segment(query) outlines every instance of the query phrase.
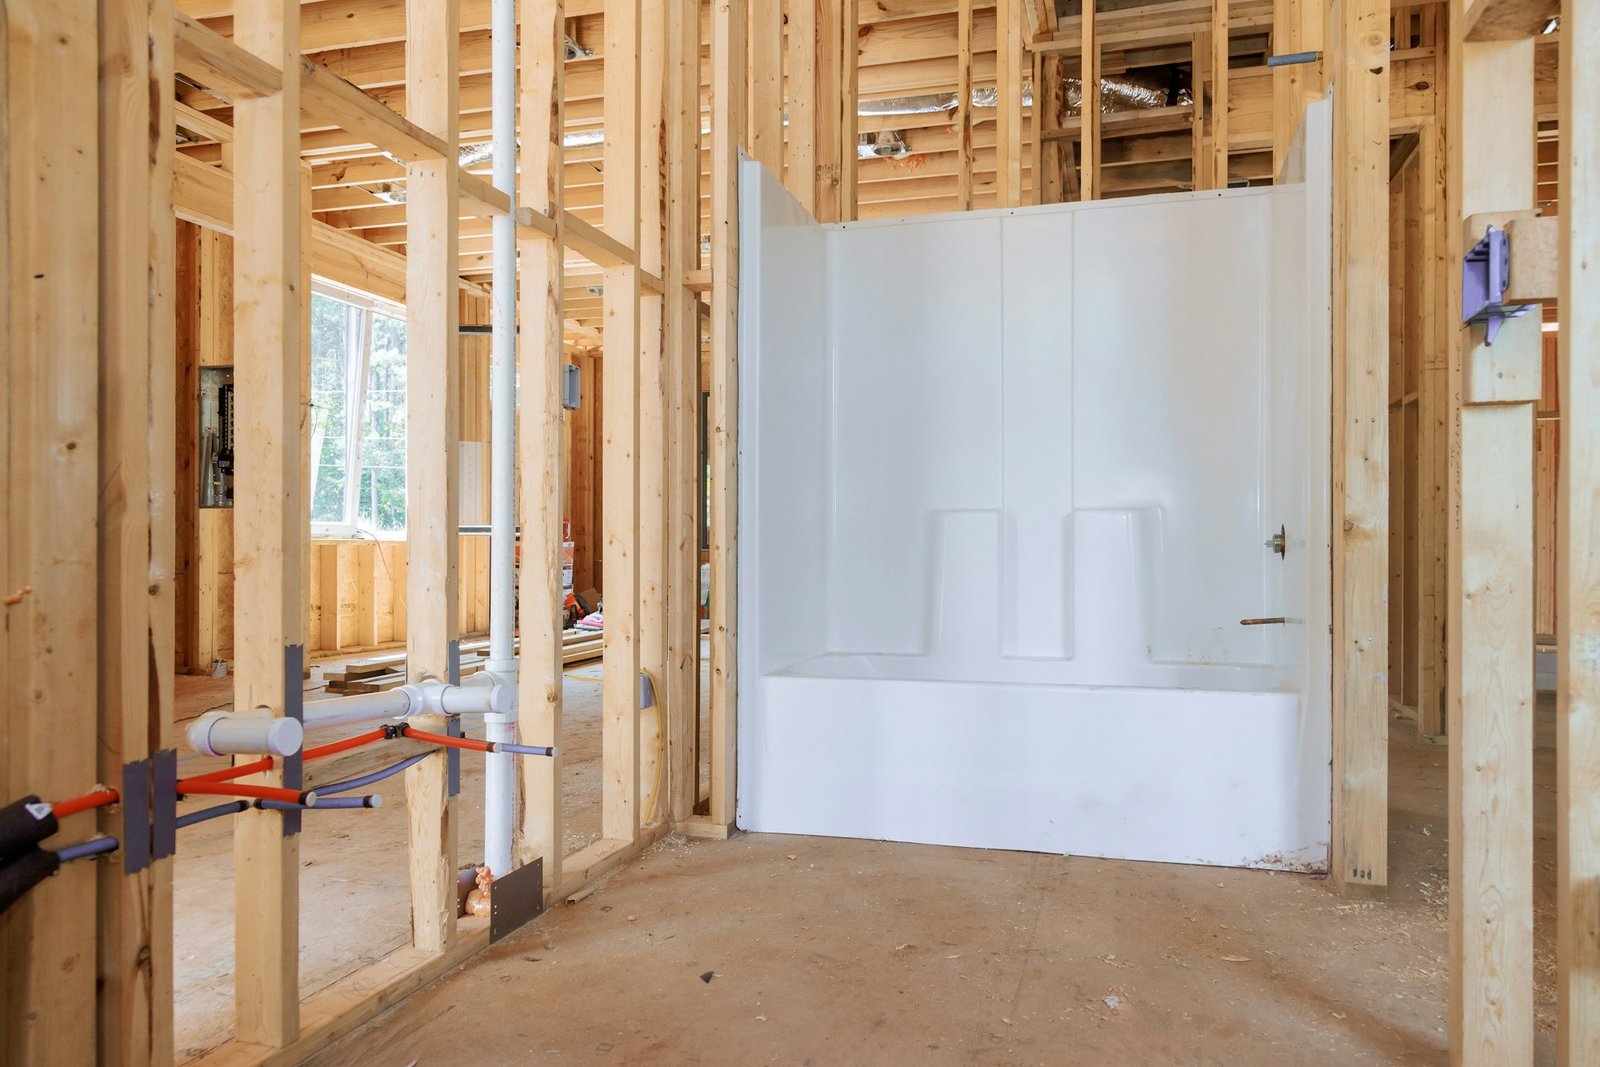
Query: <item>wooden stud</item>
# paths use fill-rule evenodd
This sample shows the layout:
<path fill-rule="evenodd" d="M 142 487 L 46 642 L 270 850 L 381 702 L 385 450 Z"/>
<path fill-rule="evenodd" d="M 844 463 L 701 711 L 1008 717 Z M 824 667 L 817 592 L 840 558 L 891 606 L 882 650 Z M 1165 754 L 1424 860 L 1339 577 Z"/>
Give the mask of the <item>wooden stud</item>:
<path fill-rule="evenodd" d="M 429 28 L 406 38 L 407 111 L 412 121 L 445 143 L 444 156 L 409 161 L 406 169 L 408 226 L 406 302 L 408 367 L 407 374 L 407 674 L 409 680 L 450 680 L 451 647 L 458 637 L 458 476 L 459 404 L 457 244 L 459 177 L 455 148 L 458 117 L 458 12 L 455 0 L 407 0 L 407 26 Z M 456 924 L 455 801 L 447 793 L 447 757 L 441 750 L 405 772 L 413 946 L 426 953 L 444 953 L 454 937 Z M 423 725 L 441 732 L 442 722 Z"/>
<path fill-rule="evenodd" d="M 787 189 L 802 204 L 812 209 L 816 199 L 817 121 L 817 51 L 818 9 L 817 0 L 784 0 L 785 28 L 784 61 L 787 75 L 785 100 L 788 122 L 784 148 L 784 176 Z M 668 72 L 678 60 L 669 50 Z M 695 41 L 699 39 L 697 17 Z"/>
<path fill-rule="evenodd" d="M 1301 82 L 1304 64 L 1276 67 L 1271 70 L 1273 99 L 1273 175 L 1279 175 L 1304 113 L 1304 95 Z M 1272 53 L 1287 55 L 1303 50 L 1300 45 L 1303 17 L 1307 5 L 1304 0 L 1273 0 L 1273 15 L 1270 42 Z"/>
<path fill-rule="evenodd" d="M 1333 579 L 1334 715 L 1332 875 L 1342 891 L 1386 886 L 1388 834 L 1388 706 L 1385 663 L 1388 633 L 1382 594 L 1387 574 L 1387 324 L 1388 274 L 1386 197 L 1388 189 L 1388 0 L 1336 0 L 1329 19 L 1330 61 L 1337 87 L 1334 97 L 1333 458 Z"/>
<path fill-rule="evenodd" d="M 859 142 L 860 39 L 859 0 L 839 0 L 842 56 L 840 65 L 839 174 L 839 221 L 854 221 L 858 216 L 859 207 L 858 198 Z"/>
<path fill-rule="evenodd" d="M 844 136 L 841 131 L 843 116 L 844 0 L 817 0 L 816 86 L 818 95 L 816 139 L 816 179 L 814 217 L 822 223 L 836 222 L 841 218 L 840 209 L 841 151 L 844 145 Z"/>
<path fill-rule="evenodd" d="M 745 54 L 743 5 L 723 0 L 714 5 L 712 14 L 711 233 L 712 272 L 709 431 L 711 576 L 711 657 L 710 822 L 730 826 L 736 816 L 737 598 L 737 530 L 738 496 L 737 428 L 738 406 L 737 349 L 739 268 L 738 135 L 744 124 L 744 78 L 737 59 Z M 841 7 L 854 11 L 854 0 L 845 0 Z M 855 34 L 850 33 L 848 51 L 854 51 Z"/>
<path fill-rule="evenodd" d="M 559 753 L 563 744 L 563 525 L 566 463 L 561 400 L 565 360 L 563 348 L 563 246 L 559 239 L 519 226 L 519 446 L 518 467 L 522 562 L 519 572 L 519 737 L 524 744 L 555 746 Z M 565 40 L 563 0 L 519 0 L 520 48 L 519 113 L 521 117 L 518 205 L 557 220 L 562 219 Z M 560 886 L 564 853 L 564 816 L 561 793 L 564 756 L 518 760 L 523 801 L 516 855 L 523 864 L 542 857 L 546 887 Z M 594 399 L 585 391 L 581 403 L 590 408 Z"/>
<path fill-rule="evenodd" d="M 782 8 L 778 0 L 747 0 L 749 99 L 747 118 L 749 128 L 748 145 L 751 157 L 764 165 L 778 178 L 782 178 L 784 128 L 783 123 L 783 33 Z"/>
<path fill-rule="evenodd" d="M 281 717 L 288 699 L 284 667 L 287 648 L 304 644 L 299 597 L 301 463 L 299 453 L 301 337 L 299 187 L 299 82 L 289 77 L 273 95 L 238 100 L 234 110 L 236 180 L 232 191 L 236 238 L 233 266 L 237 481 L 250 489 L 237 495 L 234 510 L 234 585 L 237 600 L 252 606 L 235 621 L 234 707 L 241 710 L 264 708 Z M 251 810 L 235 817 L 235 973 L 236 1034 L 241 1041 L 281 1048 L 298 1034 L 298 836 L 285 834 L 281 813 Z M 276 70 L 288 70 L 297 59 L 299 5 L 289 0 L 253 0 L 235 11 L 235 40 L 242 49 Z M 284 779 L 281 766 L 251 779 L 275 785 Z"/>
<path fill-rule="evenodd" d="M 1600 46 L 1600 15 L 1593 4 L 1566 4 L 1563 8 L 1560 45 L 1560 333 L 1557 358 L 1562 416 L 1558 531 L 1557 654 L 1558 867 L 1557 972 L 1558 1000 L 1557 1059 L 1565 1067 L 1600 1061 L 1600 812 L 1600 547 L 1596 532 L 1600 527 L 1600 330 L 1600 81 L 1590 60 Z"/>
<path fill-rule="evenodd" d="M 1404 472 L 1407 465 L 1403 432 L 1404 423 L 1406 292 L 1404 241 L 1405 209 L 1402 175 L 1397 175 L 1389 180 L 1387 205 L 1389 270 L 1388 281 L 1388 306 L 1387 429 L 1389 444 L 1388 534 L 1388 574 L 1385 597 L 1388 623 L 1387 690 L 1392 705 L 1400 701 L 1405 669 L 1403 653 L 1404 513 Z"/>
<path fill-rule="evenodd" d="M 1211 172 L 1212 156 L 1206 149 L 1206 87 L 1210 62 L 1209 30 L 1195 33 L 1191 40 L 1191 82 L 1192 104 L 1191 129 L 1191 152 L 1192 188 L 1196 191 L 1212 188 Z"/>
<path fill-rule="evenodd" d="M 1399 559 L 1400 585 L 1390 596 L 1400 601 L 1401 671 L 1398 698 L 1403 707 L 1415 709 L 1420 698 L 1421 650 L 1421 574 L 1423 559 L 1421 540 L 1422 491 L 1420 385 L 1429 322 L 1423 306 L 1431 291 L 1422 281 L 1430 268 L 1422 254 L 1424 196 L 1422 191 L 1423 157 L 1419 147 L 1409 160 L 1398 180 L 1402 212 L 1401 244 L 1391 255 L 1391 274 L 1399 273 L 1403 282 L 1399 300 L 1391 296 L 1391 314 L 1398 303 L 1404 314 L 1401 333 L 1402 371 L 1399 382 L 1391 382 L 1392 393 L 1397 383 L 1402 397 L 1399 450 L 1391 453 L 1391 486 L 1398 482 L 1402 504 L 1398 550 L 1390 549 Z"/>
<path fill-rule="evenodd" d="M 675 823 L 690 817 L 698 800 L 698 752 L 700 658 L 699 501 L 704 470 L 700 461 L 699 301 L 687 284 L 699 261 L 700 176 L 699 0 L 673 0 L 667 11 L 667 234 L 665 336 L 668 376 L 667 669 L 664 685 L 667 715 L 667 775 L 670 816 Z M 813 205 L 816 194 L 816 84 L 802 84 L 815 67 L 816 11 L 814 0 L 802 0 L 790 8 L 790 57 L 803 52 L 802 64 L 791 63 L 791 112 L 789 174 L 792 190 L 802 204 Z"/>
<path fill-rule="evenodd" d="M 1082 17 L 1080 21 L 1081 43 L 1081 105 L 1080 198 L 1085 201 L 1097 199 L 1100 195 L 1101 115 L 1100 48 L 1096 35 L 1096 21 L 1095 0 L 1084 0 Z"/>
<path fill-rule="evenodd" d="M 1042 146 L 1041 158 L 1042 176 L 1039 180 L 1042 187 L 1042 203 L 1063 203 L 1065 178 L 1063 164 L 1063 149 L 1067 146 L 1061 141 L 1044 138 L 1041 132 L 1057 125 L 1060 120 L 1060 102 L 1063 96 L 1063 60 L 1060 55 L 1047 53 L 1042 56 L 1042 75 L 1041 88 L 1036 89 L 1036 102 L 1042 100 L 1043 110 L 1036 106 L 1035 138 Z"/>
<path fill-rule="evenodd" d="M 1449 372 L 1454 441 L 1449 468 L 1450 509 L 1447 582 L 1450 902 L 1450 1043 L 1452 1064 L 1470 1065 L 1534 1061 L 1533 946 L 1533 468 L 1534 406 L 1539 394 L 1539 315 L 1510 323 L 1487 349 L 1482 326 L 1456 327 Z M 1460 323 L 1459 262 L 1481 230 L 1466 221 L 1475 214 L 1526 209 L 1534 200 L 1533 41 L 1476 45 L 1463 40 L 1462 1 L 1451 5 L 1448 90 L 1450 323 Z M 1503 391 L 1484 385 L 1489 365 L 1500 361 L 1512 372 Z M 1531 349 L 1534 370 L 1515 373 Z"/>
<path fill-rule="evenodd" d="M 1420 473 L 1419 532 L 1423 550 L 1420 574 L 1419 663 L 1417 727 L 1420 736 L 1432 738 L 1443 734 L 1445 727 L 1447 579 L 1446 551 L 1449 539 L 1448 456 L 1451 444 L 1448 366 L 1456 327 L 1448 321 L 1447 294 L 1452 266 L 1448 259 L 1451 242 L 1445 238 L 1448 155 L 1443 121 L 1424 130 L 1419 148 L 1419 182 L 1423 196 L 1419 301 L 1424 349 L 1419 390 L 1420 444 L 1418 458 Z"/>
<path fill-rule="evenodd" d="M 998 0 L 996 10 L 997 154 L 996 189 L 998 204 L 1003 207 L 1020 207 L 1022 200 L 1022 134 L 1023 116 L 1022 93 L 1022 0 Z"/>
<path fill-rule="evenodd" d="M 89 790 L 97 780 L 95 708 L 85 695 L 95 693 L 96 636 L 97 366 L 98 297 L 97 52 L 96 4 L 79 2 L 8 4 L 0 12 L 0 71 L 6 86 L 0 117 L 0 177 L 6 198 L 0 221 L 0 253 L 5 265 L 0 312 L 7 386 L 0 396 L 0 437 L 6 445 L 0 468 L 0 497 L 11 503 L 0 520 L 0 585 L 6 598 L 0 641 L 4 656 L 0 695 L 8 712 L 0 788 L 8 799 L 34 793 L 51 800 Z M 95 912 L 95 865 L 69 864 L 46 886 L 24 897 L 0 916 L 0 952 L 8 963 L 0 980 L 0 1060 L 15 1064 L 94 1063 L 95 927 L 85 918 Z M 64 819 L 61 841 L 82 840 L 95 826 L 92 813 Z M 75 1011 L 74 1025 L 62 1024 L 67 1010 Z"/>
<path fill-rule="evenodd" d="M 1229 67 L 1230 55 L 1229 16 L 1229 0 L 1212 0 L 1211 39 L 1212 55 L 1210 65 L 1212 77 L 1212 161 L 1210 171 L 1217 188 L 1227 188 L 1229 180 Z"/>
<path fill-rule="evenodd" d="M 957 127 L 959 136 L 957 174 L 958 179 L 957 192 L 959 211 L 972 210 L 973 188 L 973 112 L 972 105 L 973 79 L 972 75 L 974 19 L 973 0 L 959 0 L 958 16 L 957 65 Z"/>
<path fill-rule="evenodd" d="M 1031 83 L 1033 87 L 1031 110 L 1031 128 L 1036 131 L 1044 128 L 1044 95 L 1043 90 L 1045 53 L 1031 52 Z M 1044 159 L 1046 142 L 1044 138 L 1035 136 L 1030 147 L 1030 166 L 1029 203 L 1035 205 L 1043 202 Z"/>
<path fill-rule="evenodd" d="M 148 4 L 149 80 L 151 86 L 148 200 L 147 207 L 150 238 L 148 316 L 149 383 L 145 393 L 150 402 L 146 438 L 149 505 L 148 596 L 149 650 L 152 664 L 146 721 L 150 747 L 157 751 L 174 748 L 176 636 L 176 544 L 178 485 L 176 428 L 168 398 L 178 397 L 176 346 L 177 341 L 176 226 L 171 196 L 176 137 L 175 102 L 166 88 L 174 76 L 174 42 L 170 0 L 153 0 Z M 173 858 L 154 861 L 144 921 L 148 931 L 148 957 L 139 966 L 148 967 L 149 1061 L 155 1064 L 171 1063 L 175 1055 L 174 1017 Z"/>
<path fill-rule="evenodd" d="M 639 710 L 639 819 L 642 826 L 660 822 L 665 812 L 665 696 L 661 689 L 667 670 L 667 424 L 666 369 L 663 358 L 664 286 L 642 295 L 639 307 L 637 470 L 638 474 L 638 588 L 637 645 L 640 670 L 649 676 L 656 691 L 652 707 Z M 642 191 L 637 259 L 642 273 L 658 276 L 665 270 L 664 141 L 667 24 L 664 4 L 641 4 L 639 33 L 640 129 L 639 187 Z M 769 169 L 780 180 L 782 175 L 782 81 L 780 72 L 766 90 L 773 95 L 771 116 L 758 131 L 768 143 Z M 781 69 L 782 43 L 781 11 L 769 0 L 772 42 L 767 60 Z"/>
<path fill-rule="evenodd" d="M 605 345 L 604 488 L 602 503 L 604 539 L 605 666 L 602 697 L 602 837 L 617 847 L 633 842 L 640 826 L 639 795 L 638 608 L 639 596 L 639 427 L 640 275 L 636 264 L 619 264 L 604 270 Z M 607 235 L 637 250 L 640 231 L 640 0 L 607 0 L 604 19 L 605 55 L 625 58 L 605 64 L 604 128 L 605 132 L 604 209 Z"/>
<path fill-rule="evenodd" d="M 172 731 L 161 719 L 172 707 L 150 697 L 159 691 L 158 675 L 172 673 L 172 659 L 157 660 L 152 641 L 160 622 L 153 612 L 162 584 L 151 552 L 162 533 L 152 523 L 153 494 L 172 480 L 157 471 L 172 467 L 174 452 L 155 453 L 151 436 L 153 382 L 170 380 L 155 364 L 171 360 L 171 341 L 153 349 L 166 316 L 152 304 L 157 293 L 171 297 L 171 284 L 160 280 L 173 264 L 161 256 L 156 234 L 171 231 L 171 177 L 151 165 L 163 158 L 170 169 L 172 137 L 157 139 L 163 116 L 151 112 L 164 98 L 148 0 L 108 0 L 100 5 L 100 207 L 99 350 L 101 467 L 98 526 L 99 781 L 119 783 L 123 765 L 149 759 Z M 101 1062 L 151 1063 L 159 1047 L 171 1048 L 170 971 L 159 974 L 150 964 L 159 950 L 170 966 L 172 864 L 169 857 L 127 876 L 118 864 L 98 864 L 98 1045 Z M 102 808 L 99 829 L 114 836 L 121 832 L 121 815 Z M 160 24 L 170 34 L 170 13 Z"/>

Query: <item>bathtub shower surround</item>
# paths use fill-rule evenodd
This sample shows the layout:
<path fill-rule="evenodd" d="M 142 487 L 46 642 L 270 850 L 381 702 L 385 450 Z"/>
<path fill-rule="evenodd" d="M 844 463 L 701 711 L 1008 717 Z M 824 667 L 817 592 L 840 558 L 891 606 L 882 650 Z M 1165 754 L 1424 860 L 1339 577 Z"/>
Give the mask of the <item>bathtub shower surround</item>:
<path fill-rule="evenodd" d="M 1307 127 L 1316 150 L 1280 186 L 820 227 L 755 163 L 742 172 L 739 826 L 752 829 L 1182 862 L 1304 869 L 1325 866 L 1329 836 L 1328 233 L 1326 113 L 1315 109 Z"/>

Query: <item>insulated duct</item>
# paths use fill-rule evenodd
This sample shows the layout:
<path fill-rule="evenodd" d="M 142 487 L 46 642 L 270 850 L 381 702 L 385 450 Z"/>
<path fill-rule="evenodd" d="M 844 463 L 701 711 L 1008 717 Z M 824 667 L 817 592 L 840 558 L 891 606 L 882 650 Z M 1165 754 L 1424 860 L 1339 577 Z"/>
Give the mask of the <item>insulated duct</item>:
<path fill-rule="evenodd" d="M 912 148 L 906 143 L 902 131 L 886 130 L 860 135 L 858 143 L 858 157 L 862 159 L 884 158 L 891 159 L 903 159 L 912 154 Z"/>

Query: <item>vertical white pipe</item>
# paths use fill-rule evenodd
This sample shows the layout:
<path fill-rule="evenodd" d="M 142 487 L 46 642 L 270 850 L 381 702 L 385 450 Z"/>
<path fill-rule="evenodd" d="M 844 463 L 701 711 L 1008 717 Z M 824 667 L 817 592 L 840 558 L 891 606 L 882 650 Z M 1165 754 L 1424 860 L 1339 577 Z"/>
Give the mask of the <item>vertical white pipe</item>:
<path fill-rule="evenodd" d="M 493 184 L 512 201 L 513 212 L 493 218 L 493 252 L 491 384 L 491 566 L 489 671 L 515 687 L 516 664 L 513 655 L 515 596 L 515 404 L 516 256 L 514 204 L 516 181 L 516 0 L 493 0 L 491 16 Z M 511 841 L 514 799 L 513 756 L 493 752 L 485 758 L 485 863 L 496 878 L 512 870 Z M 485 716 L 486 738 L 491 741 L 515 741 L 515 716 L 491 714 Z"/>

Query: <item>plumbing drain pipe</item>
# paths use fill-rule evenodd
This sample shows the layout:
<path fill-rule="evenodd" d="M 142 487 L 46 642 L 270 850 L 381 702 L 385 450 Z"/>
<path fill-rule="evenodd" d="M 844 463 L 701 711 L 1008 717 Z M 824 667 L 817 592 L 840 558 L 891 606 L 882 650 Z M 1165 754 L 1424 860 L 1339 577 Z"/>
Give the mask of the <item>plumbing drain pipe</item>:
<path fill-rule="evenodd" d="M 517 279 L 515 209 L 517 162 L 516 119 L 517 58 L 516 53 L 517 0 L 493 0 L 491 11 L 491 85 L 493 185 L 506 195 L 513 210 L 492 220 L 491 458 L 490 643 L 486 683 L 515 694 L 518 668 L 513 653 L 515 598 L 515 367 Z M 491 751 L 485 758 L 484 862 L 493 877 L 505 876 L 512 869 L 511 842 L 515 799 L 512 756 Z M 515 701 L 484 715 L 486 739 L 492 743 L 516 742 Z"/>
<path fill-rule="evenodd" d="M 303 709 L 304 728 L 344 725 L 429 714 L 514 717 L 515 687 L 493 681 L 468 687 L 449 685 L 432 678 L 387 691 L 306 702 Z M 260 710 L 242 713 L 209 711 L 191 724 L 186 735 L 194 750 L 205 755 L 257 755 L 288 756 L 300 751 L 303 743 L 302 723 L 291 718 L 273 717 Z"/>

